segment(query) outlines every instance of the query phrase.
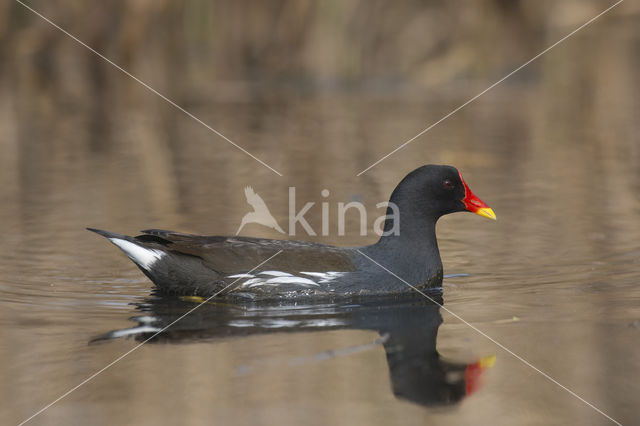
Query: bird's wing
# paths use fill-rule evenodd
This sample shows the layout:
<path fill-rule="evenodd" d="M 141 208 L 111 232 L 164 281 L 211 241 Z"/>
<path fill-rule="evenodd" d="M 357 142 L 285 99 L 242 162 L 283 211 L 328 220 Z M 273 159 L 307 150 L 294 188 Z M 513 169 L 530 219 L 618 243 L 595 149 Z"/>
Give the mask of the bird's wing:
<path fill-rule="evenodd" d="M 354 267 L 352 254 L 347 250 L 337 247 L 302 241 L 290 241 L 243 237 L 203 236 L 154 229 L 142 231 L 143 235 L 136 237 L 137 239 L 162 245 L 165 250 L 173 253 L 199 257 L 206 266 L 222 274 L 229 274 L 246 273 L 280 251 L 283 251 L 259 269 L 289 272 L 327 270 L 336 271 L 351 271 Z"/>
<path fill-rule="evenodd" d="M 269 212 L 269 210 L 262 198 L 250 187 L 245 187 L 245 194 L 247 201 L 254 209 L 254 211 L 258 212 L 260 211 L 265 212 L 263 211 Z"/>

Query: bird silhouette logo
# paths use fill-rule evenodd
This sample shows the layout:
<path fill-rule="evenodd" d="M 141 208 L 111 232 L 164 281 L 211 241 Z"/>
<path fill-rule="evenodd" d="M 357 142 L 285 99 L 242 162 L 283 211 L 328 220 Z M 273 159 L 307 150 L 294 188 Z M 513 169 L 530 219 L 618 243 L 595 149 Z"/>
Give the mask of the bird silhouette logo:
<path fill-rule="evenodd" d="M 254 210 L 248 213 L 243 216 L 239 229 L 236 233 L 237 236 L 245 225 L 251 223 L 256 223 L 274 229 L 283 234 L 286 233 L 279 225 L 274 217 L 273 217 L 263 199 L 250 187 L 246 187 L 244 190 L 247 202 Z"/>

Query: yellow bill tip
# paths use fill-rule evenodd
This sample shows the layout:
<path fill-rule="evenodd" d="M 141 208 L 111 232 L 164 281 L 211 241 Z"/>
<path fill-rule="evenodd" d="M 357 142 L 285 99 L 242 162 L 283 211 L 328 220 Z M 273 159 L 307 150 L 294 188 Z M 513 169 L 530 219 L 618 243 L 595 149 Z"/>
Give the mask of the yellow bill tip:
<path fill-rule="evenodd" d="M 473 212 L 479 215 L 490 219 L 495 220 L 497 219 L 495 214 L 493 210 L 491 208 L 487 207 L 485 208 L 479 208 L 477 211 Z"/>
<path fill-rule="evenodd" d="M 479 366 L 484 369 L 493 367 L 495 363 L 496 359 L 496 355 L 495 354 L 493 355 L 484 357 L 479 360 L 478 363 Z"/>

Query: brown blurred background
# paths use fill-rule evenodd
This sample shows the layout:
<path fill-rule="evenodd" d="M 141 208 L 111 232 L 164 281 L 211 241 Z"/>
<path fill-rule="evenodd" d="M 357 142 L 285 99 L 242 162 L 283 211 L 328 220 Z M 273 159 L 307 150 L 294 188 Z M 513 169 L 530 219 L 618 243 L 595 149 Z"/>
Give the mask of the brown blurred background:
<path fill-rule="evenodd" d="M 90 225 L 125 233 L 155 227 L 209 234 L 233 234 L 248 209 L 242 188 L 252 185 L 284 227 L 288 220 L 287 188 L 295 185 L 300 202 L 321 202 L 320 190 L 330 189 L 332 235 L 309 237 L 299 228 L 297 237 L 344 245 L 370 243 L 376 236 L 360 237 L 355 214 L 344 238 L 336 237 L 336 203 L 362 199 L 369 210 L 369 227 L 397 182 L 408 172 L 424 163 L 449 163 L 460 168 L 471 188 L 497 212 L 496 224 L 463 214 L 446 217 L 437 229 L 446 272 L 469 276 L 445 283 L 445 305 L 623 423 L 637 420 L 639 283 L 640 103 L 640 5 L 626 1 L 359 178 L 354 175 L 611 5 L 608 1 L 333 1 L 58 1 L 29 1 L 35 9 L 283 174 L 279 177 L 17 3 L 0 3 L 0 401 L 0 423 L 17 423 L 133 346 L 126 339 L 88 347 L 87 340 L 99 333 L 131 325 L 132 303 L 148 295 L 151 285 L 116 249 L 83 230 Z M 239 379 L 230 372 L 236 364 L 261 358 L 299 356 L 373 340 L 372 332 L 340 331 L 232 339 L 220 343 L 148 346 L 40 416 L 32 424 L 159 424 L 424 424 L 603 424 L 604 418 L 445 313 L 437 341 L 441 353 L 472 360 L 491 353 L 499 354 L 485 387 L 458 407 L 438 412 L 395 400 L 390 394 L 384 354 L 378 350 L 301 369 L 267 369 L 264 373 Z M 243 235 L 282 236 L 257 225 L 249 225 Z M 306 216 L 317 231 L 321 226 L 319 205 Z"/>
<path fill-rule="evenodd" d="M 97 2 L 53 1 L 29 3 L 37 10 L 285 175 L 281 179 L 90 52 L 15 2 L 5 2 L 0 11 L 0 91 L 3 196 L 13 208 L 29 206 L 31 194 L 60 192 L 60 186 L 80 185 L 87 166 L 100 182 L 118 180 L 117 191 L 95 190 L 92 201 L 112 205 L 141 203 L 151 215 L 170 225 L 202 227 L 197 219 L 180 217 L 184 213 L 216 213 L 222 223 L 206 231 L 228 233 L 236 229 L 237 217 L 246 206 L 240 188 L 246 184 L 266 183 L 257 191 L 265 197 L 281 197 L 288 185 L 296 185 L 304 199 L 317 199 L 321 188 L 330 188 L 338 200 L 348 201 L 355 193 L 371 191 L 381 183 L 387 185 L 373 196 L 376 202 L 385 200 L 396 181 L 411 169 L 427 162 L 450 162 L 463 169 L 471 165 L 498 168 L 512 179 L 528 179 L 525 162 L 538 162 L 535 168 L 544 167 L 544 154 L 534 157 L 548 145 L 566 144 L 569 157 L 582 145 L 570 132 L 576 122 L 607 138 L 599 149 L 634 161 L 633 174 L 638 172 L 638 152 L 630 124 L 638 109 L 636 98 L 628 92 L 637 88 L 637 50 L 633 41 L 638 6 L 626 3 L 572 38 L 357 180 L 352 176 L 604 9 L 606 2 L 565 1 L 390 2 L 354 1 L 169 1 Z M 288 214 L 284 204 L 277 215 Z M 97 181 L 85 184 L 96 189 Z"/>

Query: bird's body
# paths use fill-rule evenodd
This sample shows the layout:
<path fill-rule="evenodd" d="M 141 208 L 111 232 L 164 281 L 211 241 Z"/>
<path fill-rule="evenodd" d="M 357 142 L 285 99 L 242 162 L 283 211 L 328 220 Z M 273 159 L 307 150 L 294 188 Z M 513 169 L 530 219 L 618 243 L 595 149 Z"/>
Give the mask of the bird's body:
<path fill-rule="evenodd" d="M 362 247 L 339 247 L 309 242 L 240 237 L 202 236 L 154 229 L 143 231 L 142 235 L 131 237 L 106 231 L 89 229 L 104 236 L 120 248 L 155 283 L 158 290 L 164 293 L 209 297 L 214 295 L 259 298 L 314 296 L 344 296 L 409 292 L 411 288 L 407 283 L 422 289 L 437 287 L 442 283 L 442 267 L 435 234 L 436 221 L 441 215 L 457 211 L 469 210 L 488 217 L 495 218 L 491 209 L 471 193 L 457 170 L 447 166 L 423 166 L 408 175 L 393 192 L 390 202 L 395 204 L 400 210 L 400 232 L 383 235 L 377 243 Z M 385 230 L 391 229 L 394 224 L 387 219 Z"/>
<path fill-rule="evenodd" d="M 376 256 L 376 246 L 346 248 L 308 242 L 239 237 L 200 236 L 161 230 L 146 230 L 137 238 L 95 229 L 89 229 L 106 237 L 125 252 L 162 292 L 171 294 L 194 295 L 206 297 L 214 294 L 253 297 L 277 297 L 358 295 L 407 292 L 411 289 L 380 268 L 371 269 L 361 267 L 372 264 L 368 257 Z M 412 278 L 418 279 L 413 283 L 422 288 L 430 288 L 439 285 L 442 275 L 442 269 L 439 259 L 417 273 L 424 261 L 424 253 L 412 260 L 406 259 L 413 267 Z M 264 265 L 259 265 L 269 259 Z"/>

